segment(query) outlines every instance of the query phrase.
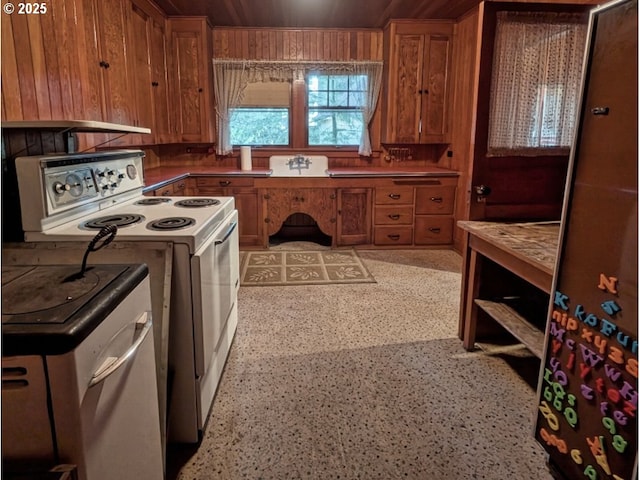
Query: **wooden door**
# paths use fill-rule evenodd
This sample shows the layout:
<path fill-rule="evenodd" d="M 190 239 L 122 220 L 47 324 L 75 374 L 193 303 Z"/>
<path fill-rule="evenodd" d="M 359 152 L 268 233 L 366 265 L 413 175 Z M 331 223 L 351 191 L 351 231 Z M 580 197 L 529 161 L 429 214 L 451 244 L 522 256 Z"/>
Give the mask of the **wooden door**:
<path fill-rule="evenodd" d="M 246 188 L 235 188 L 225 189 L 225 195 L 233 196 L 238 213 L 239 223 L 239 241 L 241 246 L 263 246 L 263 234 L 262 229 L 263 225 L 262 216 L 262 207 L 257 189 L 250 187 Z"/>
<path fill-rule="evenodd" d="M 172 18 L 170 21 L 173 64 L 173 91 L 175 103 L 175 117 L 177 133 L 177 141 L 188 142 L 213 142 L 213 132 L 211 128 L 214 113 L 210 100 L 212 94 L 210 86 L 210 79 L 213 75 L 209 71 L 212 67 L 209 52 L 210 32 L 205 19 L 198 18 L 192 19 L 180 19 Z"/>
<path fill-rule="evenodd" d="M 151 73 L 152 101 L 154 124 L 154 138 L 156 143 L 170 143 L 172 134 L 169 109 L 168 64 L 166 54 L 166 46 L 165 23 L 152 18 L 149 24 Z"/>
<path fill-rule="evenodd" d="M 393 143 L 418 143 L 421 111 L 421 92 L 425 35 L 411 34 L 409 35 L 397 35 L 394 40 L 393 58 L 391 70 L 396 82 L 390 82 L 396 87 L 391 93 L 391 101 L 388 106 L 391 110 L 391 123 L 392 131 L 388 142 Z"/>
<path fill-rule="evenodd" d="M 141 127 L 150 128 L 152 131 L 151 135 L 141 135 L 141 143 L 149 144 L 154 143 L 155 125 L 153 111 L 151 76 L 150 43 L 149 32 L 150 17 L 144 11 L 134 4 L 131 3 L 128 44 L 130 49 L 132 86 L 134 92 L 136 111 L 135 125 Z"/>
<path fill-rule="evenodd" d="M 451 37 L 447 35 L 430 35 L 425 37 L 424 60 L 423 64 L 422 81 L 419 91 L 421 109 L 420 118 L 421 119 L 419 143 L 447 143 L 449 131 L 448 104 L 450 59 L 452 47 Z"/>
<path fill-rule="evenodd" d="M 134 97 L 131 90 L 131 77 L 127 60 L 127 35 L 126 28 L 128 14 L 123 0 L 112 0 L 110 1 L 96 1 L 96 28 L 99 50 L 98 68 L 102 70 L 103 99 L 104 105 L 105 121 L 119 124 L 130 125 L 135 123 L 134 110 Z"/>
<path fill-rule="evenodd" d="M 371 227 L 372 223 L 371 216 L 372 189 L 368 188 L 342 188 L 337 190 L 337 199 L 338 209 L 336 242 L 337 246 L 367 244 L 371 244 Z"/>

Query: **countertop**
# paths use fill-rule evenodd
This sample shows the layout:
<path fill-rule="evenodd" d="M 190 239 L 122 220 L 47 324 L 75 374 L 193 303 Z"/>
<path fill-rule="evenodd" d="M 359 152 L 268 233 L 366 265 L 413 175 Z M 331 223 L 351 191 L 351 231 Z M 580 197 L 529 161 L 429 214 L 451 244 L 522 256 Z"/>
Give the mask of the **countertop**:
<path fill-rule="evenodd" d="M 517 223 L 474 221 L 458 221 L 458 226 L 469 233 L 503 249 L 523 260 L 533 264 L 550 275 L 554 274 L 558 246 L 560 225 L 559 221 L 551 222 L 531 222 Z"/>
<path fill-rule="evenodd" d="M 144 170 L 146 190 L 158 188 L 177 180 L 191 176 L 205 175 L 210 176 L 223 176 L 256 177 L 260 178 L 269 177 L 272 171 L 266 168 L 255 168 L 251 170 L 244 170 L 220 167 L 186 166 L 182 167 L 158 167 Z M 328 178 L 370 178 L 389 177 L 456 177 L 460 174 L 455 171 L 434 167 L 360 167 L 354 168 L 341 167 L 327 169 Z"/>

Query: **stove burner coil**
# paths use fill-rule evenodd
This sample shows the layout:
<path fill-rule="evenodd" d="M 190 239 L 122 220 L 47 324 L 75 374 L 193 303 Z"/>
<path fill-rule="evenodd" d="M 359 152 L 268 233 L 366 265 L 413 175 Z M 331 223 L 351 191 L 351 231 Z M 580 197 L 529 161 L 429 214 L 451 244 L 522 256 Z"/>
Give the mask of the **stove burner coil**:
<path fill-rule="evenodd" d="M 165 231 L 169 231 L 182 229 L 190 227 L 196 224 L 196 220 L 192 218 L 186 217 L 166 217 L 150 222 L 147 226 L 148 230 Z"/>
<path fill-rule="evenodd" d="M 162 197 L 154 197 L 150 198 L 142 199 L 140 200 L 135 202 L 134 205 L 142 205 L 146 206 L 151 205 L 155 205 L 172 202 L 171 201 L 171 199 Z"/>
<path fill-rule="evenodd" d="M 136 224 L 141 222 L 146 219 L 143 215 L 135 214 L 119 214 L 115 215 L 106 216 L 87 221 L 82 224 L 82 228 L 94 230 L 95 229 L 101 229 L 104 227 L 111 225 L 115 225 L 118 227 L 124 227 Z"/>
<path fill-rule="evenodd" d="M 206 207 L 220 204 L 219 200 L 211 198 L 188 198 L 190 199 L 181 200 L 173 204 L 176 206 L 190 208 Z"/>

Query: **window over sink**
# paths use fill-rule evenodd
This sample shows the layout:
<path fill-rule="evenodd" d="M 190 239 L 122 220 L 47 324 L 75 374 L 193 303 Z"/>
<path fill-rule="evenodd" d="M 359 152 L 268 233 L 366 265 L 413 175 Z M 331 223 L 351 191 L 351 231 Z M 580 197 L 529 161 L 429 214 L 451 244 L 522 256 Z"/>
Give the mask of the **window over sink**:
<path fill-rule="evenodd" d="M 368 127 L 374 112 L 379 94 L 382 74 L 382 61 L 352 61 L 344 62 L 322 61 L 268 61 L 225 59 L 214 59 L 214 79 L 218 133 L 217 155 L 229 155 L 235 145 L 266 146 L 288 146 L 294 148 L 325 146 L 357 147 L 360 154 L 367 156 L 372 155 Z"/>

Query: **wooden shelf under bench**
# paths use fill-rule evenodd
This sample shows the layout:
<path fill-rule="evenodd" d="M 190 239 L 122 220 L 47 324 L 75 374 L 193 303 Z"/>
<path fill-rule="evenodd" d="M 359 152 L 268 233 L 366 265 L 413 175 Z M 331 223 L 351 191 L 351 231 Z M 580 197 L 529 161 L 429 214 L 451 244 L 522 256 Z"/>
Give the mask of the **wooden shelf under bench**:
<path fill-rule="evenodd" d="M 558 245 L 559 222 L 516 223 L 471 221 L 460 221 L 457 225 L 465 231 L 465 249 L 463 253 L 463 272 L 461 292 L 459 335 L 466 350 L 473 350 L 477 339 L 481 334 L 496 334 L 496 323 L 501 331 L 505 330 L 522 343 L 539 358 L 543 356 L 544 332 Z M 493 319 L 493 325 L 488 324 L 487 318 Z"/>

